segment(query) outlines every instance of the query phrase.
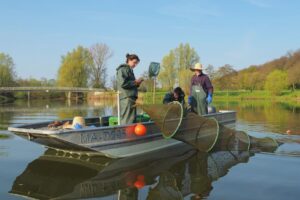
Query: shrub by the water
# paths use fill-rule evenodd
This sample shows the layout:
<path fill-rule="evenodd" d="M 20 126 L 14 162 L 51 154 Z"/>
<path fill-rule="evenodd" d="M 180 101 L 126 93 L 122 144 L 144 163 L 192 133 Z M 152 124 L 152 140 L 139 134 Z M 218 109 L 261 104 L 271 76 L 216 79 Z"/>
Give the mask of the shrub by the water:
<path fill-rule="evenodd" d="M 287 88 L 287 73 L 283 71 L 279 70 L 274 70 L 268 75 L 265 84 L 265 89 L 271 92 L 271 94 L 276 95 L 280 95 L 283 90 Z"/>

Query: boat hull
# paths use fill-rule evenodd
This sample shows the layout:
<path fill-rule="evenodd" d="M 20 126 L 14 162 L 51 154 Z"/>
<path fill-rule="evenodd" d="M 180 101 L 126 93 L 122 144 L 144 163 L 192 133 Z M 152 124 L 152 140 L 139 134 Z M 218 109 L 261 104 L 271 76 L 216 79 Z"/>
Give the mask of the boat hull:
<path fill-rule="evenodd" d="M 134 134 L 134 125 L 120 126 L 107 126 L 90 128 L 86 128 L 78 130 L 46 130 L 41 128 L 46 126 L 48 122 L 41 123 L 16 127 L 9 127 L 9 130 L 22 137 L 29 140 L 46 146 L 52 148 L 58 149 L 65 151 L 79 152 L 89 154 L 101 154 L 109 157 L 116 158 L 129 157 L 169 148 L 171 148 L 182 143 L 183 142 L 173 139 L 164 139 L 158 127 L 152 122 L 143 123 L 147 129 L 147 133 L 143 136 L 138 136 Z M 233 124 L 236 119 L 236 112 L 232 111 L 223 111 L 216 113 L 207 115 L 203 117 L 213 117 L 220 123 L 226 125 Z M 85 121 L 96 121 L 98 118 L 90 118 Z"/>

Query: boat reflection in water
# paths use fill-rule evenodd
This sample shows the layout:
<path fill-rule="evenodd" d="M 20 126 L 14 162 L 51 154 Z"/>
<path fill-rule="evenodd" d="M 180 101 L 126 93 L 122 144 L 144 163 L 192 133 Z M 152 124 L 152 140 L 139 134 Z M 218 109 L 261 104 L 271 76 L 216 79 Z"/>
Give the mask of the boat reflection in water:
<path fill-rule="evenodd" d="M 255 150 L 243 151 L 216 149 L 211 152 L 207 153 L 197 151 L 189 145 L 183 143 L 175 148 L 152 153 L 146 156 L 132 157 L 121 159 L 113 159 L 95 155 L 91 156 L 75 154 L 51 149 L 47 149 L 42 156 L 28 164 L 24 172 L 15 179 L 10 193 L 27 197 L 39 199 L 70 199 L 104 197 L 111 197 L 111 199 L 138 199 L 142 196 L 150 200 L 157 200 L 161 199 L 166 200 L 182 199 L 187 196 L 192 199 L 201 199 L 208 196 L 212 189 L 212 182 L 227 174 L 230 168 L 240 163 L 246 163 L 258 150 L 256 145 Z M 265 148 L 264 151 L 275 151 L 277 148 Z"/>

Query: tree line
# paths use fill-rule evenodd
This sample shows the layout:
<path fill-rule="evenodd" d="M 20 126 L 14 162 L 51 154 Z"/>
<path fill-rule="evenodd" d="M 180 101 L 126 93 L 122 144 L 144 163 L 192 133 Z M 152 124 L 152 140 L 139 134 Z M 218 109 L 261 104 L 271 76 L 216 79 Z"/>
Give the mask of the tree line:
<path fill-rule="evenodd" d="M 62 56 L 56 79 L 49 79 L 44 78 L 39 80 L 34 78 L 24 79 L 18 78 L 15 69 L 15 65 L 11 56 L 4 53 L 0 53 L 0 87 L 7 86 L 52 86 L 75 87 L 83 87 L 106 88 L 109 81 L 114 89 L 116 85 L 115 79 L 107 80 L 107 62 L 113 56 L 113 52 L 109 46 L 103 43 L 98 43 L 88 47 L 79 46 Z M 294 52 L 290 52 L 286 55 L 260 65 L 253 65 L 241 70 L 236 70 L 233 66 L 228 64 L 216 68 L 210 64 L 205 67 L 205 71 L 211 79 L 216 90 L 264 90 L 268 90 L 277 95 L 284 89 L 297 90 L 300 86 L 300 50 Z M 180 86 L 188 93 L 190 85 L 190 80 L 193 74 L 189 68 L 199 61 L 200 57 L 195 49 L 188 44 L 181 43 L 175 48 L 170 50 L 161 60 L 161 71 L 158 77 L 158 89 L 165 91 L 171 90 L 176 86 Z M 147 68 L 143 75 L 145 82 L 141 85 L 140 90 L 145 91 L 151 91 L 153 87 L 153 81 L 148 78 Z"/>
<path fill-rule="evenodd" d="M 217 90 L 240 90 L 240 89 L 253 91 L 254 90 L 266 90 L 270 91 L 273 95 L 279 95 L 283 90 L 288 89 L 293 91 L 300 88 L 300 50 L 296 50 L 298 51 L 288 53 L 284 56 L 265 63 L 261 65 L 253 65 L 246 68 L 238 71 L 234 69 L 231 65 L 225 65 L 221 67 L 216 70 L 211 66 L 208 73 L 213 80 L 214 85 Z"/>
<path fill-rule="evenodd" d="M 290 89 L 293 91 L 300 88 L 300 50 L 293 52 L 289 52 L 284 56 L 265 63 L 261 65 L 253 65 L 241 70 L 236 70 L 232 65 L 228 64 L 215 68 L 214 66 L 209 64 L 205 68 L 204 72 L 209 76 L 213 83 L 215 90 L 251 90 L 249 91 L 258 90 L 265 90 L 269 91 L 274 95 L 280 95 L 283 90 Z M 199 61 L 199 56 L 195 50 L 188 44 L 180 44 L 179 46 L 171 50 L 168 54 L 163 57 L 161 64 L 162 70 L 158 78 L 163 90 L 171 90 L 176 85 L 181 86 L 187 93 L 189 92 L 190 80 L 193 74 L 187 69 Z"/>
<path fill-rule="evenodd" d="M 15 69 L 15 65 L 13 59 L 10 55 L 4 53 L 0 53 L 0 87 L 17 86 L 50 86 L 73 87 L 82 87 L 105 88 L 107 85 L 107 61 L 112 57 L 113 53 L 111 49 L 105 44 L 99 44 L 97 43 L 88 48 L 79 46 L 61 57 L 61 63 L 57 75 L 56 79 L 48 79 L 44 78 L 38 79 L 33 78 L 23 79 L 18 77 Z"/>

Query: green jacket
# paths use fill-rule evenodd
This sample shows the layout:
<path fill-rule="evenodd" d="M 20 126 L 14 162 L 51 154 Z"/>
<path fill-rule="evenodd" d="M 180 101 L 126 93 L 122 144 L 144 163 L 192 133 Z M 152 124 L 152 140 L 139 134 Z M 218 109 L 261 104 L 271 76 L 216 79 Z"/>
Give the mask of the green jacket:
<path fill-rule="evenodd" d="M 120 93 L 120 99 L 126 98 L 128 97 L 133 98 L 137 98 L 138 96 L 138 86 L 136 85 L 135 80 L 136 80 L 132 69 L 126 64 L 121 64 L 117 69 L 117 73 L 116 77 L 117 81 L 117 88 Z"/>

